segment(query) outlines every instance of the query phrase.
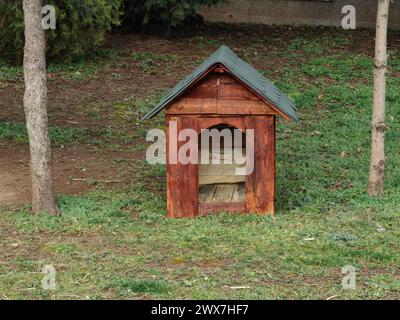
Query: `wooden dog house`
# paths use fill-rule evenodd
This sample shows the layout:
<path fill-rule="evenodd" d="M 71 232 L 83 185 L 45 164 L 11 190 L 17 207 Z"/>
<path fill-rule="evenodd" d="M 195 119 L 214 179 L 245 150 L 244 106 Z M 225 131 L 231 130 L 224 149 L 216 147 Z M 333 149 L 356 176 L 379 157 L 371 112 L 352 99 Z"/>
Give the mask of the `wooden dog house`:
<path fill-rule="evenodd" d="M 190 74 L 177 84 L 165 98 L 142 119 L 150 119 L 165 108 L 167 124 L 167 208 L 169 217 L 192 217 L 220 211 L 226 212 L 274 214 L 275 188 L 275 126 L 276 116 L 281 116 L 286 119 L 298 121 L 295 107 L 288 97 L 252 67 L 241 59 L 226 46 L 222 46 Z M 198 133 L 199 155 L 202 151 L 200 135 L 203 129 L 213 128 L 218 130 L 229 129 L 240 129 L 243 134 L 243 144 L 252 144 L 254 167 L 250 175 L 235 176 L 235 165 L 222 165 L 190 163 L 186 164 L 178 163 L 174 164 L 169 162 L 171 121 L 176 123 L 177 130 L 192 129 Z M 247 129 L 252 129 L 254 139 L 250 142 L 246 138 Z M 232 151 L 246 156 L 244 148 Z M 178 148 L 186 142 L 175 141 Z"/>

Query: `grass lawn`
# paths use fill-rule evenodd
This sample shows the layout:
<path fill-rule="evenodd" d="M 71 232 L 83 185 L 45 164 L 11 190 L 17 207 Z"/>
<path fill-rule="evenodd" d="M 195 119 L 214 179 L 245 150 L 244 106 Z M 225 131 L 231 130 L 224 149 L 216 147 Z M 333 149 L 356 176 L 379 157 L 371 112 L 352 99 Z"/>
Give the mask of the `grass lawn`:
<path fill-rule="evenodd" d="M 51 133 L 54 146 L 79 144 L 96 145 L 100 150 L 129 149 L 142 155 L 130 161 L 124 159 L 117 165 L 129 167 L 129 183 L 113 188 L 100 188 L 81 195 L 59 195 L 58 202 L 63 216 L 32 215 L 28 207 L 0 208 L 0 299 L 100 299 L 107 298 L 138 299 L 147 298 L 188 299 L 238 298 L 245 299 L 400 299 L 400 124 L 400 60 L 399 33 L 391 33 L 388 82 L 385 196 L 373 199 L 366 195 L 369 166 L 371 106 L 372 102 L 373 33 L 368 31 L 346 32 L 334 29 L 300 29 L 289 34 L 276 32 L 269 28 L 269 37 L 240 29 L 215 36 L 212 32 L 188 39 L 157 39 L 158 43 L 172 41 L 177 45 L 185 45 L 194 55 L 191 68 L 223 43 L 232 47 L 237 53 L 255 66 L 296 102 L 301 119 L 299 124 L 280 122 L 277 129 L 277 212 L 275 217 L 265 217 L 222 214 L 193 219 L 166 219 L 165 214 L 165 166 L 149 166 L 144 160 L 146 145 L 143 138 L 148 128 L 163 127 L 163 115 L 148 123 L 138 123 L 140 116 L 149 109 L 170 84 L 145 92 L 142 97 L 91 104 L 84 112 L 93 121 L 111 121 L 114 125 L 108 130 L 83 126 L 52 125 Z M 99 73 L 121 57 L 123 63 L 135 65 L 145 77 L 159 77 L 158 71 L 178 81 L 182 74 L 171 75 L 180 66 L 173 61 L 185 58 L 171 46 L 159 53 L 157 46 L 151 51 L 136 51 L 128 55 L 125 49 L 118 48 L 104 58 L 106 63 L 92 64 L 78 74 L 64 66 L 51 66 L 55 75 L 72 82 Z M 20 120 L 0 119 L 0 141 L 13 145 L 26 144 L 26 134 Z M 41 289 L 42 266 L 52 264 L 57 272 L 57 290 L 51 291 Z M 10 86 L 21 76 L 18 69 L 0 64 L 0 88 Z M 347 265 L 356 267 L 356 290 L 342 290 L 342 267 Z"/>

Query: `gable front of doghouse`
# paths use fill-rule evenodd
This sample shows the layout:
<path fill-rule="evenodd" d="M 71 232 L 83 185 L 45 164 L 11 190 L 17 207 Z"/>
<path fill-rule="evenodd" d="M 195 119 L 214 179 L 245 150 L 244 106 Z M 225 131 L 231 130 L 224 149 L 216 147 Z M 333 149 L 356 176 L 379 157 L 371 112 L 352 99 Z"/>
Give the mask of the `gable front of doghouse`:
<path fill-rule="evenodd" d="M 274 214 L 275 182 L 275 118 L 277 113 L 271 105 L 262 100 L 251 90 L 221 67 L 218 66 L 192 86 L 166 109 L 167 131 L 167 208 L 169 217 L 191 217 L 220 211 L 233 212 L 251 212 L 263 214 Z M 254 140 L 246 145 L 247 150 L 252 150 L 253 154 L 254 167 L 250 174 L 245 176 L 243 185 L 225 183 L 204 186 L 200 184 L 199 172 L 202 168 L 196 163 L 183 164 L 179 162 L 171 163 L 170 159 L 171 151 L 176 152 L 187 141 L 175 141 L 169 138 L 172 131 L 179 132 L 184 129 L 193 129 L 199 134 L 202 129 L 207 129 L 220 126 L 225 126 L 242 130 L 245 134 L 248 129 L 253 130 Z M 205 201 L 204 190 L 211 190 L 214 194 L 212 201 Z M 226 196 L 232 193 L 232 201 L 227 201 Z M 244 192 L 244 197 L 237 196 L 237 191 Z M 198 152 L 194 157 L 199 157 Z"/>
<path fill-rule="evenodd" d="M 222 116 L 227 115 L 241 116 L 256 115 L 275 115 L 279 114 L 274 106 L 262 99 L 250 88 L 238 79 L 233 76 L 225 67 L 218 65 L 204 74 L 198 81 L 193 84 L 180 96 L 167 107 L 166 115 L 218 115 Z"/>

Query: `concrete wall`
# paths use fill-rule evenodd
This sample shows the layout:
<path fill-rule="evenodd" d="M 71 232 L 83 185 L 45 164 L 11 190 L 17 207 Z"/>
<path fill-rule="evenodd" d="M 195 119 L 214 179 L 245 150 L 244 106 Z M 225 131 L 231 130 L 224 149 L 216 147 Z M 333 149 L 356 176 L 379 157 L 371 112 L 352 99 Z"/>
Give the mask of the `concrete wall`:
<path fill-rule="evenodd" d="M 344 16 L 341 12 L 343 6 L 350 4 L 356 8 L 357 16 L 357 27 L 375 27 L 377 0 L 227 0 L 229 1 L 226 5 L 208 8 L 203 8 L 200 13 L 203 15 L 206 21 L 234 23 L 253 23 L 295 25 L 316 25 L 341 26 L 341 21 Z M 390 27 L 396 29 L 400 29 L 400 1 L 391 2 Z"/>

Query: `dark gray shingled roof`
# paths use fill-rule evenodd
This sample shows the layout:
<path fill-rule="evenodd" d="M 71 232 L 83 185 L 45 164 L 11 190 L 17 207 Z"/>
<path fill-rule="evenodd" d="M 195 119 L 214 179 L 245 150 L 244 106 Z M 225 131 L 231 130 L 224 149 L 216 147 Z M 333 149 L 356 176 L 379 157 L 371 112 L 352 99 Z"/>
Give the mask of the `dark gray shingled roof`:
<path fill-rule="evenodd" d="M 255 69 L 236 55 L 231 49 L 224 45 L 219 48 L 212 55 L 201 64 L 189 75 L 182 80 L 170 91 L 168 95 L 159 102 L 157 106 L 144 116 L 142 120 L 149 119 L 153 117 L 180 95 L 193 83 L 211 68 L 217 64 L 223 65 L 237 78 L 252 89 L 263 98 L 268 101 L 291 119 L 297 122 L 299 120 L 294 103 L 270 81 L 264 77 Z"/>

